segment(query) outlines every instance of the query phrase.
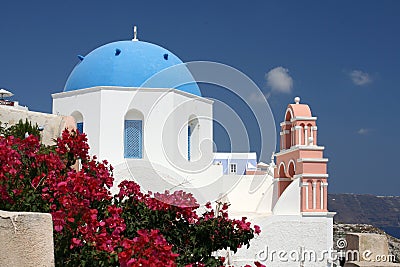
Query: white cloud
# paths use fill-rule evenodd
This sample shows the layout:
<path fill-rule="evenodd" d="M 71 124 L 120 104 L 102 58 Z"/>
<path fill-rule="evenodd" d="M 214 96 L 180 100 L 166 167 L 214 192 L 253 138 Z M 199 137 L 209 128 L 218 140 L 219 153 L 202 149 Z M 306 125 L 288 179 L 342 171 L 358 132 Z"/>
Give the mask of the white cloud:
<path fill-rule="evenodd" d="M 350 72 L 349 75 L 355 85 L 360 86 L 366 85 L 372 82 L 372 80 L 371 76 L 367 73 L 360 70 L 354 70 Z"/>
<path fill-rule="evenodd" d="M 252 103 L 266 103 L 266 100 L 268 100 L 271 94 L 269 93 L 263 94 L 265 98 L 265 99 L 260 96 L 262 95 L 254 92 L 252 93 L 248 96 L 247 100 Z"/>
<path fill-rule="evenodd" d="M 372 131 L 369 129 L 365 128 L 361 128 L 356 132 L 361 135 L 366 135 L 370 133 Z"/>
<path fill-rule="evenodd" d="M 267 85 L 270 87 L 272 91 L 284 93 L 290 93 L 293 87 L 293 80 L 291 76 L 289 74 L 289 70 L 285 68 L 280 66 L 273 69 L 266 73 L 265 77 L 267 81 Z"/>

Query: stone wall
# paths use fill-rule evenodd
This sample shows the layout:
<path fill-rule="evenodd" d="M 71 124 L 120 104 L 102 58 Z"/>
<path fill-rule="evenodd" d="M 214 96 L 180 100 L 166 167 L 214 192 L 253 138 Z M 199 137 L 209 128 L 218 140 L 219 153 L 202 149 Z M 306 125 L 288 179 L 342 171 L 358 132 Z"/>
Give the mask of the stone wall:
<path fill-rule="evenodd" d="M 400 240 L 393 237 L 387 234 L 382 230 L 371 225 L 363 224 L 338 224 L 334 223 L 334 244 L 337 244 L 338 239 L 345 238 L 346 234 L 351 233 L 373 233 L 387 236 L 388 241 L 389 253 L 390 254 L 395 256 L 395 262 L 400 263 Z M 339 249 L 336 246 L 335 249 Z"/>
<path fill-rule="evenodd" d="M 53 231 L 52 218 L 50 214 L 43 213 L 23 212 L 12 212 L 0 211 L 0 267 L 30 267 L 49 267 L 54 266 Z"/>
<path fill-rule="evenodd" d="M 60 136 L 63 130 L 66 128 L 70 130 L 72 129 L 76 129 L 76 124 L 74 119 L 70 116 L 62 116 L 51 114 L 30 111 L 22 109 L 17 109 L 12 107 L 4 106 L 0 106 L 0 122 L 6 123 L 10 126 L 16 124 L 21 118 L 24 122 L 26 118 L 33 123 L 43 127 L 41 134 L 42 143 L 46 145 L 52 145 L 54 144 L 53 140 Z"/>
<path fill-rule="evenodd" d="M 365 267 L 369 266 L 380 267 L 389 267 L 400 266 L 398 263 L 393 263 L 394 259 L 390 258 L 391 256 L 389 252 L 387 236 L 383 235 L 371 233 L 347 233 L 346 236 L 346 255 L 347 261 L 344 266 L 347 267 Z M 358 251 L 358 255 L 356 259 L 349 257 L 354 257 L 354 251 Z"/>

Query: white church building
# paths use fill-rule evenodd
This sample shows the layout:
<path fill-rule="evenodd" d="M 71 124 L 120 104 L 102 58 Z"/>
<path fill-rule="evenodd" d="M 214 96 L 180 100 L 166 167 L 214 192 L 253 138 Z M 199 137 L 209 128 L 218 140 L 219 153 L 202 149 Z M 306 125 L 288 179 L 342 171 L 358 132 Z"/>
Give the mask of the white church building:
<path fill-rule="evenodd" d="M 270 164 L 257 163 L 257 153 L 217 153 L 213 151 L 213 101 L 203 97 L 197 83 L 183 84 L 179 82 L 193 76 L 178 57 L 164 48 L 154 44 L 140 41 L 136 37 L 132 40 L 109 43 L 94 50 L 85 56 L 79 56 L 80 60 L 71 73 L 62 92 L 53 94 L 53 114 L 73 116 L 79 130 L 87 134 L 91 154 L 101 159 L 107 159 L 115 168 L 114 176 L 117 182 L 123 179 L 135 179 L 145 190 L 158 191 L 182 189 L 193 193 L 200 203 L 206 200 L 218 200 L 229 202 L 231 216 L 238 217 L 244 216 L 261 227 L 262 233 L 253 239 L 249 249 L 242 248 L 235 254 L 223 252 L 228 265 L 241 266 L 258 261 L 268 266 L 331 266 L 328 251 L 332 248 L 333 236 L 333 213 L 327 211 L 327 159 L 323 157 L 324 147 L 318 145 L 316 120 L 307 104 L 300 104 L 300 99 L 296 98 L 295 103 L 288 106 L 281 125 L 280 140 L 280 150 Z"/>

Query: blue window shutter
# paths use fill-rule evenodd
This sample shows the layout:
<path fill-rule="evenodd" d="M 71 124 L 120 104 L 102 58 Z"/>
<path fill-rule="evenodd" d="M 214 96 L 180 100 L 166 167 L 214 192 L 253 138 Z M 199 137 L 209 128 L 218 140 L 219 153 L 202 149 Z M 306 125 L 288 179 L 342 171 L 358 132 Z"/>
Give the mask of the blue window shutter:
<path fill-rule="evenodd" d="M 190 161 L 191 157 L 191 127 L 192 126 L 188 125 L 188 161 Z"/>
<path fill-rule="evenodd" d="M 83 133 L 83 122 L 79 122 L 78 124 L 77 122 L 77 130 L 81 133 Z"/>
<path fill-rule="evenodd" d="M 141 120 L 125 120 L 125 125 L 124 148 L 124 157 L 127 158 L 142 158 L 143 135 L 142 122 Z"/>

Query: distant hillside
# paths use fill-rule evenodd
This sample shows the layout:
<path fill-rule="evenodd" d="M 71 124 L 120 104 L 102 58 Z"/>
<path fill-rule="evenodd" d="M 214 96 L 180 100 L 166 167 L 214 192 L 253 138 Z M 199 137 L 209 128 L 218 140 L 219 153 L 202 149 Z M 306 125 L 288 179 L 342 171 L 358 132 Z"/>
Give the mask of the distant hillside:
<path fill-rule="evenodd" d="M 336 210 L 337 214 L 334 218 L 335 222 L 350 224 L 370 224 L 380 228 L 389 234 L 398 238 L 400 238 L 400 196 L 380 196 L 368 195 L 346 194 L 328 194 L 328 208 L 331 212 Z"/>

